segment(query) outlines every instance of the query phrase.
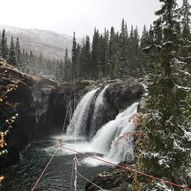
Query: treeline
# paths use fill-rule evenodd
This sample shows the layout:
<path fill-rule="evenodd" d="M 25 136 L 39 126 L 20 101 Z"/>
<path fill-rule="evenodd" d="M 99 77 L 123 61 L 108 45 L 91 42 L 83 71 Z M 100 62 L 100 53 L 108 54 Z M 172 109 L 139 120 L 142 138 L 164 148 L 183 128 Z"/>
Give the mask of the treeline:
<path fill-rule="evenodd" d="M 123 79 L 127 78 L 128 76 L 132 76 L 139 77 L 144 76 L 146 65 L 147 58 L 141 49 L 151 42 L 153 38 L 153 32 L 152 25 L 148 31 L 145 25 L 141 37 L 139 35 L 138 28 L 132 26 L 129 33 L 127 25 L 123 18 L 121 25 L 121 32 L 115 31 L 114 27 L 111 27 L 110 31 L 105 29 L 104 33 L 102 34 L 95 28 L 92 42 L 90 42 L 90 37 L 86 35 L 86 37 L 81 44 L 76 43 L 75 32 L 73 38 L 72 59 L 70 62 L 69 60 L 65 61 L 65 67 L 67 68 L 65 71 L 64 80 L 81 79 L 91 79 L 96 80 L 101 78 L 112 79 L 118 78 Z"/>
<path fill-rule="evenodd" d="M 104 33 L 102 34 L 95 28 L 92 42 L 88 36 L 80 43 L 76 42 L 75 32 L 73 38 L 72 55 L 68 54 L 68 50 L 66 48 L 64 60 L 52 60 L 44 58 L 42 54 L 36 55 L 31 51 L 24 50 L 20 45 L 19 38 L 17 38 L 15 43 L 13 36 L 11 39 L 10 45 L 8 46 L 5 30 L 2 31 L 0 42 L 0 56 L 10 64 L 16 67 L 23 72 L 33 75 L 42 75 L 60 82 L 65 81 L 71 81 L 75 79 L 81 80 L 86 79 L 90 79 L 94 80 L 101 79 L 124 79 L 130 76 L 139 77 L 143 77 L 146 73 L 148 58 L 141 49 L 149 44 L 150 44 L 153 38 L 153 29 L 151 25 L 148 31 L 145 25 L 141 37 L 139 35 L 138 28 L 131 26 L 130 32 L 128 30 L 127 23 L 122 19 L 121 28 L 120 32 L 111 27 L 110 31 L 105 29 Z"/>
<path fill-rule="evenodd" d="M 19 38 L 16 38 L 16 42 L 13 37 L 11 37 L 9 45 L 8 45 L 7 41 L 6 32 L 4 28 L 0 37 L 0 57 L 7 61 L 7 63 L 11 64 L 17 68 L 21 71 L 31 75 L 42 75 L 55 80 L 61 81 L 63 78 L 64 62 L 61 60 L 51 60 L 43 57 L 43 56 L 40 52 L 38 56 L 34 54 L 33 53 L 32 51 L 28 51 L 24 49 L 20 46 Z"/>

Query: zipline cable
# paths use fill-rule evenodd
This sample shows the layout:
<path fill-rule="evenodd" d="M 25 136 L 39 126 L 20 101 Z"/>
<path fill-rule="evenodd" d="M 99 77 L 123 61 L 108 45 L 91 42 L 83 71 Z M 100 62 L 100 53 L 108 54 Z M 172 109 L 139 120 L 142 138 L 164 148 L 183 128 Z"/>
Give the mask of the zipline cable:
<path fill-rule="evenodd" d="M 74 162 L 73 160 L 72 169 L 71 175 L 70 186 L 70 191 L 72 191 L 73 186 L 73 182 L 74 170 Z"/>
<path fill-rule="evenodd" d="M 99 186 L 88 179 L 82 175 L 77 171 L 77 175 L 81 177 L 83 179 L 90 183 L 102 191 L 104 191 L 104 189 Z"/>
<path fill-rule="evenodd" d="M 77 191 L 77 159 L 75 154 L 74 163 L 74 191 Z"/>
<path fill-rule="evenodd" d="M 55 156 L 57 152 L 60 147 L 57 147 L 55 151 L 50 159 L 41 173 L 39 177 L 34 185 L 31 190 L 31 191 L 35 191 L 35 189 L 40 181 L 42 177 L 46 171 L 52 161 Z"/>
<path fill-rule="evenodd" d="M 89 154 L 80 152 L 70 148 L 63 146 L 61 147 L 63 148 L 70 151 L 74 152 L 74 153 L 83 155 L 87 157 L 91 157 L 92 158 L 100 161 L 110 165 L 115 166 L 130 172 L 132 173 L 136 173 L 135 172 L 140 175 L 147 177 L 151 179 L 156 180 L 163 183 L 179 188 L 187 190 L 190 190 L 191 191 L 191 188 L 186 187 L 182 185 L 177 184 L 164 179 L 159 178 L 145 173 L 139 171 L 128 166 L 124 166 L 117 164 L 111 163 L 113 162 L 107 161 L 105 160 Z"/>

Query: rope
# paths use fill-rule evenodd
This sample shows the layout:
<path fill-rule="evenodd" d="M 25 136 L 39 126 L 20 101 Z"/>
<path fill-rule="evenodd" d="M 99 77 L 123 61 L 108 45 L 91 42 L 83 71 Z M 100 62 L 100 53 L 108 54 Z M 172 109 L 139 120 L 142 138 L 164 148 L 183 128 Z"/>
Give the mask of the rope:
<path fill-rule="evenodd" d="M 99 186 L 88 179 L 82 175 L 78 172 L 77 171 L 77 175 L 81 177 L 82 178 L 96 187 L 101 190 L 104 191 L 104 189 Z"/>
<path fill-rule="evenodd" d="M 76 155 L 75 153 L 74 162 L 74 173 L 75 171 L 74 180 L 74 191 L 77 191 L 77 160 Z"/>
<path fill-rule="evenodd" d="M 60 158 L 61 170 L 62 168 L 60 175 L 61 175 L 61 179 L 63 179 L 63 181 L 61 181 L 61 185 L 59 186 L 61 186 L 61 190 L 65 191 L 64 190 L 65 185 L 64 180 L 65 176 L 64 171 L 65 166 L 64 161 L 63 163 L 61 156 Z M 59 147 L 60 157 L 61 155 L 61 150 L 62 152 L 61 147 L 61 143 L 60 143 Z"/>
<path fill-rule="evenodd" d="M 64 133 L 64 129 L 66 122 L 67 117 L 69 113 L 70 106 L 70 100 L 69 102 L 67 108 L 65 117 L 64 121 L 61 135 L 65 134 Z M 72 95 L 72 89 L 69 97 L 69 100 L 71 99 Z"/>
<path fill-rule="evenodd" d="M 75 152 L 74 163 L 74 173 L 75 171 L 74 180 L 74 191 L 77 191 L 77 155 Z M 75 113 L 75 79 L 74 77 L 73 86 L 73 95 L 74 97 L 73 102 L 74 100 L 73 105 L 73 109 Z M 75 132 L 75 145 L 77 145 L 76 138 L 77 134 L 76 136 L 76 129 Z"/>
<path fill-rule="evenodd" d="M 75 155 L 74 160 L 74 164 L 75 176 L 74 187 L 74 191 L 77 191 L 77 174 L 79 176 L 88 182 L 92 184 L 99 189 L 104 191 L 104 189 L 94 183 L 88 179 L 78 172 L 77 167 L 77 165 L 79 162 L 76 157 Z"/>
<path fill-rule="evenodd" d="M 103 159 L 101 159 L 95 156 L 93 156 L 89 154 L 83 153 L 67 147 L 63 146 L 61 146 L 65 149 L 73 152 L 76 153 L 83 155 L 87 157 L 91 157 L 92 158 L 100 161 L 110 165 L 115 166 L 130 172 L 132 173 L 136 173 L 142 176 L 144 176 L 151 179 L 156 180 L 158 181 L 169 185 L 172 186 L 183 189 L 188 190 L 190 190 L 191 191 L 191 188 L 186 187 L 182 185 L 177 184 L 164 179 L 159 178 L 145 173 L 139 171 L 128 166 L 124 166 L 107 161 Z"/>
<path fill-rule="evenodd" d="M 67 117 L 69 112 L 70 102 L 69 100 L 69 104 L 68 104 L 65 117 L 62 130 L 61 135 L 65 134 L 64 133 L 64 129 L 66 122 Z"/>
<path fill-rule="evenodd" d="M 70 191 L 72 191 L 73 186 L 72 185 L 73 181 L 74 169 L 74 163 L 73 161 L 72 168 L 71 178 L 70 185 Z"/>
<path fill-rule="evenodd" d="M 53 159 L 57 152 L 59 148 L 58 146 L 57 148 L 52 156 L 43 170 L 40 175 L 35 184 L 31 190 L 31 191 L 35 191 L 35 189 L 40 181 L 42 177 L 46 171 Z"/>

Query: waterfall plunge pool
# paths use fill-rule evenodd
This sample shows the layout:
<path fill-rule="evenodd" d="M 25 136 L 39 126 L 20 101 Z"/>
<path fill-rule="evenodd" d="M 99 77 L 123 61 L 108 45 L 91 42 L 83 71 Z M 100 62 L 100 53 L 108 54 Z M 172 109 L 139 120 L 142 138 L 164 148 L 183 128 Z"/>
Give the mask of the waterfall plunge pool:
<path fill-rule="evenodd" d="M 133 104 L 125 110 L 117 115 L 115 119 L 110 121 L 101 127 L 95 133 L 96 120 L 90 126 L 94 128 L 90 130 L 95 134 L 88 143 L 85 138 L 79 136 L 82 135 L 87 131 L 87 120 L 91 114 L 90 107 L 99 88 L 98 88 L 87 93 L 78 104 L 69 125 L 67 129 L 66 135 L 53 137 L 36 142 L 34 142 L 23 151 L 21 155 L 22 160 L 16 165 L 14 165 L 0 172 L 2 174 L 7 178 L 0 188 L 4 191 L 12 190 L 17 191 L 26 191 L 30 190 L 34 184 L 57 147 L 59 139 L 62 139 L 64 146 L 82 153 L 87 153 L 96 155 L 99 158 L 114 163 L 119 163 L 122 161 L 132 162 L 134 158 L 133 154 L 134 148 L 133 140 L 134 141 L 133 136 L 129 136 L 129 133 L 133 133 L 137 128 L 133 122 L 132 118 L 137 112 L 138 103 Z M 69 191 L 73 182 L 71 181 L 71 177 L 74 155 L 75 153 L 60 147 L 49 167 L 38 185 L 37 190 L 44 191 L 55 191 L 64 190 Z M 98 173 L 108 168 L 104 162 L 79 154 L 77 157 L 80 163 L 78 170 L 82 175 L 90 179 L 91 179 Z M 98 94 L 95 102 L 93 119 L 96 118 L 96 113 L 98 113 L 102 110 L 104 93 L 107 88 L 106 87 Z M 78 190 L 83 189 L 86 183 L 80 179 L 78 181 Z"/>
<path fill-rule="evenodd" d="M 60 136 L 55 136 L 31 143 L 22 153 L 20 162 L 7 168 L 0 171 L 0 175 L 1 174 L 5 176 L 5 180 L 2 184 L 0 188 L 1 191 L 29 191 L 35 183 L 47 163 L 50 159 L 56 148 L 57 142 Z M 69 152 L 62 149 L 59 149 L 53 160 L 38 185 L 36 191 L 69 191 L 71 187 L 71 176 L 73 163 L 74 153 Z M 84 176 L 92 180 L 96 174 L 105 170 L 109 168 L 106 166 L 96 166 L 96 167 L 85 165 L 82 161 L 84 160 L 84 156 L 78 154 L 77 157 L 80 162 L 80 166 L 78 166 L 78 171 Z M 78 139 L 77 141 L 79 144 L 78 150 L 83 151 L 87 150 L 91 151 L 86 142 L 83 143 L 84 139 Z M 71 148 L 75 148 L 74 143 L 71 136 L 64 136 L 64 144 Z M 85 186 L 87 182 L 78 177 L 78 190 L 84 190 Z"/>

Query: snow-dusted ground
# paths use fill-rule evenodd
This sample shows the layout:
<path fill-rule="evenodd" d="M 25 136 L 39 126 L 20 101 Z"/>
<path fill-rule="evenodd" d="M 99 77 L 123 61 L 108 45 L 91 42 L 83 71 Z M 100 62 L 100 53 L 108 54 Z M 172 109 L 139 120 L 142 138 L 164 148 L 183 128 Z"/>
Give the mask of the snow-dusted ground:
<path fill-rule="evenodd" d="M 7 38 L 8 39 L 8 43 L 10 43 L 10 39 L 12 35 L 15 39 L 18 37 L 21 45 L 21 48 L 23 48 L 29 51 L 32 50 L 34 54 L 39 55 L 41 52 L 44 57 L 52 59 L 63 59 L 64 57 L 65 49 L 68 48 L 69 52 L 69 54 L 72 46 L 72 36 L 61 34 L 51 31 L 42 30 L 36 29 L 26 29 L 13 27 L 4 25 L 0 25 L 0 28 L 1 32 L 4 28 L 5 29 Z"/>

